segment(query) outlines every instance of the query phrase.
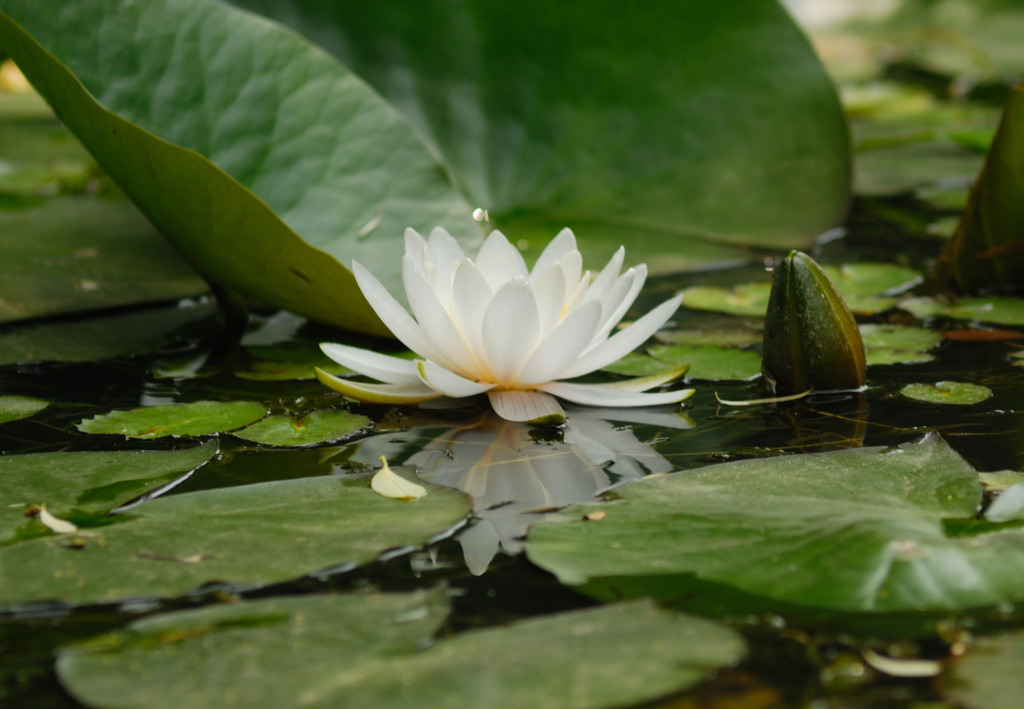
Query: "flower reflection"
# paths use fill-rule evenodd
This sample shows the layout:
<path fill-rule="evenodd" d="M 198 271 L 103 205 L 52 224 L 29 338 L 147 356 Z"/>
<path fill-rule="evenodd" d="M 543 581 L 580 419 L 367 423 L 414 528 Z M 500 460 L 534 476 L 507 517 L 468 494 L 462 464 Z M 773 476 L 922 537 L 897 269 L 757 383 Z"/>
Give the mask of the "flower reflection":
<path fill-rule="evenodd" d="M 425 446 L 410 454 L 411 443 L 423 434 L 423 428 L 362 439 L 351 459 L 359 462 L 374 463 L 380 455 L 415 466 L 420 477 L 432 483 L 461 490 L 472 496 L 475 521 L 458 538 L 471 573 L 482 574 L 499 550 L 511 555 L 521 552 L 525 531 L 542 513 L 574 503 L 590 501 L 601 492 L 618 483 L 672 470 L 672 464 L 653 449 L 652 443 L 639 440 L 631 427 L 612 423 L 609 419 L 676 429 L 692 428 L 693 422 L 683 414 L 647 409 L 625 411 L 604 409 L 581 408 L 573 412 L 557 439 L 535 439 L 536 430 L 525 424 L 506 421 L 489 414 L 474 425 L 455 427 L 433 437 Z"/>

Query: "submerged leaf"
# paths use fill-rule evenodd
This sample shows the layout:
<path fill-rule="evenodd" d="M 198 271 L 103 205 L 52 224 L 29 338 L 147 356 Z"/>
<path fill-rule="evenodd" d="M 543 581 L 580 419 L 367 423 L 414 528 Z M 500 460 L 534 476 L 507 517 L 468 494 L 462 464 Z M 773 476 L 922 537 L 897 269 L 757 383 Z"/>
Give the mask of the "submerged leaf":
<path fill-rule="evenodd" d="M 465 707 L 575 709 L 630 706 L 679 691 L 702 680 L 710 671 L 736 663 L 746 651 L 739 634 L 714 622 L 662 610 L 648 602 L 632 602 L 552 614 L 508 624 L 437 637 L 446 609 L 442 590 L 408 594 L 341 594 L 259 600 L 154 616 L 132 623 L 127 628 L 60 651 L 57 668 L 61 682 L 76 698 L 92 706 L 203 707 L 243 706 L 304 707 L 417 707 L 460 709 Z M 608 651 L 613 648 L 620 656 L 640 658 L 627 673 L 608 672 Z"/>

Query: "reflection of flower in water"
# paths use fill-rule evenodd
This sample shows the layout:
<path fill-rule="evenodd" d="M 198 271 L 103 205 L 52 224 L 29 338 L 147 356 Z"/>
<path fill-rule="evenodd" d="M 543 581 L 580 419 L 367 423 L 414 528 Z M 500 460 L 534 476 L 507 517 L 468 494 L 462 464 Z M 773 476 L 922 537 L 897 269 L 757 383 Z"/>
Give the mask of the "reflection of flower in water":
<path fill-rule="evenodd" d="M 511 554 L 521 552 L 523 534 L 543 511 L 593 499 L 598 493 L 617 483 L 671 470 L 673 466 L 649 444 L 638 440 L 631 428 L 618 426 L 598 416 L 679 429 L 692 427 L 692 422 L 682 414 L 643 410 L 578 409 L 561 431 L 560 440 L 535 440 L 528 425 L 508 422 L 489 415 L 475 425 L 453 428 L 436 437 L 402 462 L 415 466 L 421 478 L 432 483 L 463 490 L 472 497 L 476 521 L 459 536 L 468 567 L 475 574 L 483 573 L 498 550 Z M 396 463 L 417 433 L 415 429 L 399 434 L 385 434 L 360 441 L 352 459 L 368 463 L 383 454 Z"/>

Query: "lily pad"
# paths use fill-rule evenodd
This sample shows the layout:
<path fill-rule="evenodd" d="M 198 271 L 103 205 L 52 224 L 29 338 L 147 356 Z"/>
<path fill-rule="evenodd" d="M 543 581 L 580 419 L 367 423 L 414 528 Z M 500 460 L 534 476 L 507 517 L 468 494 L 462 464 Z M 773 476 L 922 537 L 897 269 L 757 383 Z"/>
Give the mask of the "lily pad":
<path fill-rule="evenodd" d="M 363 298 L 345 264 L 355 257 L 391 286 L 399 282 L 400 261 L 392 256 L 407 226 L 425 230 L 443 224 L 458 238 L 471 239 L 480 235 L 467 205 L 455 191 L 445 169 L 410 124 L 368 86 L 327 55 L 288 30 L 212 0 L 141 4 L 126 0 L 83 0 L 51 13 L 32 1 L 12 0 L 0 12 L 0 44 L 109 175 L 198 271 L 215 283 L 248 298 L 348 328 L 387 334 Z"/>
<path fill-rule="evenodd" d="M 235 376 L 246 379 L 266 381 L 315 380 L 314 368 L 319 368 L 335 376 L 351 374 L 352 370 L 336 363 L 325 356 L 316 345 L 309 343 L 297 343 L 290 346 L 254 346 L 246 348 L 247 352 L 257 358 L 247 369 L 234 371 Z"/>
<path fill-rule="evenodd" d="M 340 439 L 350 435 L 370 425 L 372 421 L 368 417 L 343 410 L 319 410 L 299 417 L 277 414 L 266 417 L 239 430 L 234 431 L 232 435 L 250 441 L 266 445 L 290 447 L 311 445 Z"/>
<path fill-rule="evenodd" d="M 1024 692 L 1024 675 L 1019 671 L 1024 662 L 1024 631 L 990 637 L 982 637 L 975 640 L 965 656 L 956 659 L 940 679 L 941 695 L 966 709 L 1016 709 Z"/>
<path fill-rule="evenodd" d="M 772 284 L 766 281 L 740 284 L 730 289 L 710 286 L 694 286 L 684 289 L 682 306 L 693 309 L 737 315 L 763 317 L 766 313 Z"/>
<path fill-rule="evenodd" d="M 1002 296 L 987 296 L 963 298 L 951 303 L 944 302 L 928 297 L 910 298 L 900 301 L 899 307 L 922 319 L 938 316 L 962 320 L 967 320 L 1014 326 L 1024 326 L 1024 299 Z"/>
<path fill-rule="evenodd" d="M 942 337 L 940 333 L 924 328 L 891 324 L 869 324 L 860 324 L 859 329 L 864 343 L 868 365 L 927 362 L 934 358 L 926 351 L 942 342 Z"/>
<path fill-rule="evenodd" d="M 0 395 L 0 423 L 10 422 L 30 417 L 47 407 L 49 402 L 33 397 L 14 395 Z"/>
<path fill-rule="evenodd" d="M 979 403 L 993 396 L 992 390 L 984 386 L 966 382 L 948 381 L 941 381 L 933 384 L 929 383 L 912 383 L 901 388 L 900 394 L 908 398 L 934 404 L 966 405 Z"/>
<path fill-rule="evenodd" d="M 369 562 L 387 549 L 424 544 L 460 521 L 470 509 L 464 495 L 445 488 L 432 488 L 428 496 L 409 504 L 381 497 L 370 490 L 368 477 L 323 476 L 201 491 L 160 497 L 137 506 L 106 524 L 79 530 L 82 544 L 71 545 L 53 534 L 0 548 L 0 604 L 45 601 L 88 603 L 138 597 L 172 597 L 190 592 L 207 583 L 254 585 L 283 581 L 321 570 Z"/>
<path fill-rule="evenodd" d="M 65 452 L 0 456 L 0 545 L 49 534 L 40 523 L 25 516 L 30 507 L 44 504 L 51 513 L 79 524 L 94 523 L 115 508 L 205 464 L 217 453 L 217 444 L 211 441 L 196 447 L 175 451 Z M 20 572 L 0 565 L 0 577 L 6 587 Z"/>
<path fill-rule="evenodd" d="M 616 362 L 602 369 L 604 371 L 631 377 L 651 376 L 666 369 L 666 363 L 648 355 L 638 352 L 633 352 L 625 356 Z"/>
<path fill-rule="evenodd" d="M 76 426 L 81 432 L 97 434 L 112 434 L 144 439 L 172 436 L 196 436 L 234 430 L 253 423 L 267 415 L 267 406 L 256 402 L 242 401 L 231 402 L 200 401 L 184 404 L 162 405 L 115 411 L 81 421 Z"/>
<path fill-rule="evenodd" d="M 651 356 L 664 363 L 676 365 L 690 365 L 686 379 L 727 380 L 750 380 L 761 374 L 761 355 L 756 351 L 731 347 L 721 347 L 710 345 L 680 345 L 657 345 L 649 349 Z"/>
<path fill-rule="evenodd" d="M 181 341 L 180 334 L 183 328 L 194 325 L 200 327 L 216 313 L 213 303 L 185 303 L 177 305 L 63 320 L 17 323 L 0 328 L 0 365 L 39 361 L 68 362 L 82 362 L 121 356 L 149 353 Z"/>
<path fill-rule="evenodd" d="M 725 347 L 744 347 L 760 345 L 763 340 L 763 329 L 752 326 L 747 328 L 737 328 L 725 330 L 711 329 L 701 330 L 695 329 L 663 330 L 656 333 L 655 338 L 665 344 L 707 345 L 713 345 Z"/>
<path fill-rule="evenodd" d="M 568 507 L 557 522 L 544 522 L 531 528 L 527 543 L 528 558 L 566 583 L 603 599 L 649 595 L 707 611 L 744 595 L 743 613 L 755 607 L 798 614 L 937 612 L 983 607 L 1024 599 L 1019 579 L 1024 567 L 1024 530 L 1003 528 L 961 537 L 953 529 L 955 520 L 973 520 L 983 496 L 975 471 L 935 433 L 893 449 L 875 448 L 765 458 L 722 464 L 619 486 L 612 504 Z M 607 514 L 599 525 L 584 521 L 581 516 L 600 508 Z"/>
<path fill-rule="evenodd" d="M 695 684 L 714 669 L 735 663 L 744 653 L 744 643 L 735 632 L 712 622 L 660 610 L 649 603 L 635 602 L 545 616 L 502 627 L 480 629 L 432 641 L 446 614 L 441 591 L 406 594 L 341 595 L 264 600 L 175 613 L 137 621 L 122 630 L 61 651 L 57 665 L 60 681 L 77 699 L 95 707 L 222 707 L 226 705 L 290 707 L 519 707 L 576 708 L 625 706 L 647 701 Z M 636 660 L 628 673 L 608 673 L 607 649 Z"/>

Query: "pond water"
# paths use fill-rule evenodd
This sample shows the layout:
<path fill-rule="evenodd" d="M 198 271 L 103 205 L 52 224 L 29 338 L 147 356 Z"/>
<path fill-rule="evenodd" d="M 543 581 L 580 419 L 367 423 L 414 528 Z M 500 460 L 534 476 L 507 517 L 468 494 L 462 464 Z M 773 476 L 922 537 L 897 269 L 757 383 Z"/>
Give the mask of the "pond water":
<path fill-rule="evenodd" d="M 597 604 L 595 600 L 563 584 L 521 555 L 526 527 L 559 507 L 590 500 L 610 486 L 653 475 L 735 460 L 903 444 L 936 430 L 977 471 L 1019 470 L 1024 464 L 1023 370 L 1010 355 L 1021 348 L 1014 331 L 997 340 L 945 340 L 929 350 L 930 362 L 870 366 L 864 392 L 814 396 L 791 403 L 731 407 L 718 401 L 762 397 L 760 381 L 691 381 L 696 391 L 680 415 L 670 407 L 635 413 L 573 410 L 564 429 L 537 429 L 496 421 L 480 409 L 396 409 L 348 403 L 313 380 L 255 378 L 287 360 L 308 360 L 308 345 L 336 335 L 278 313 L 254 316 L 243 350 L 216 351 L 200 370 L 193 366 L 217 346 L 218 319 L 209 302 L 190 303 L 195 316 L 170 345 L 153 354 L 80 363 L 34 363 L 0 367 L 0 392 L 41 398 L 54 403 L 34 416 L 0 425 L 0 448 L 6 454 L 123 449 L 175 449 L 192 443 L 187 437 L 138 440 L 80 432 L 75 423 L 120 408 L 202 400 L 263 402 L 279 413 L 338 406 L 370 417 L 375 425 L 340 440 L 305 448 L 266 447 L 226 434 L 201 437 L 219 439 L 220 452 L 210 463 L 165 493 L 166 497 L 277 480 L 299 480 L 313 476 L 363 476 L 378 465 L 379 456 L 433 484 L 466 490 L 474 496 L 475 521 L 422 548 L 402 548 L 371 563 L 236 593 L 251 599 L 370 589 L 406 591 L 446 584 L 452 608 L 437 637 L 456 637 L 465 631 Z M 747 657 L 664 706 L 764 706 L 821 701 L 813 706 L 887 706 L 942 699 L 929 677 L 897 677 L 871 668 L 861 650 L 874 637 L 842 622 L 822 625 L 762 612 L 728 614 L 726 618 L 749 642 Z M 7 706 L 77 707 L 56 681 L 52 654 L 61 646 L 116 628 L 140 617 L 218 602 L 238 589 L 227 588 L 182 600 L 79 606 L 32 604 L 0 615 L 0 697 Z M 857 202 L 843 238 L 831 240 L 815 252 L 823 264 L 884 259 L 923 269 L 938 251 L 938 241 L 894 227 L 891 214 L 915 215 L 914 206 L 895 198 Z M 944 659 L 967 642 L 962 632 L 979 618 L 1011 627 L 1021 624 L 1015 613 L 962 615 L 946 629 L 918 638 L 872 643 L 892 655 Z M 929 404 L 900 395 L 905 384 L 951 380 L 980 384 L 992 389 L 992 398 L 973 405 Z M 642 305 L 656 303 L 666 293 L 695 283 L 728 285 L 769 277 L 756 258 L 753 265 L 652 282 Z M 675 320 L 675 330 L 716 326 L 757 331 L 758 319 L 683 310 Z M 916 320 L 903 310 L 888 310 L 860 321 L 907 324 Z M 962 330 L 966 323 L 937 317 L 926 322 L 935 331 Z M 916 216 L 925 221 L 937 217 L 917 206 Z"/>

